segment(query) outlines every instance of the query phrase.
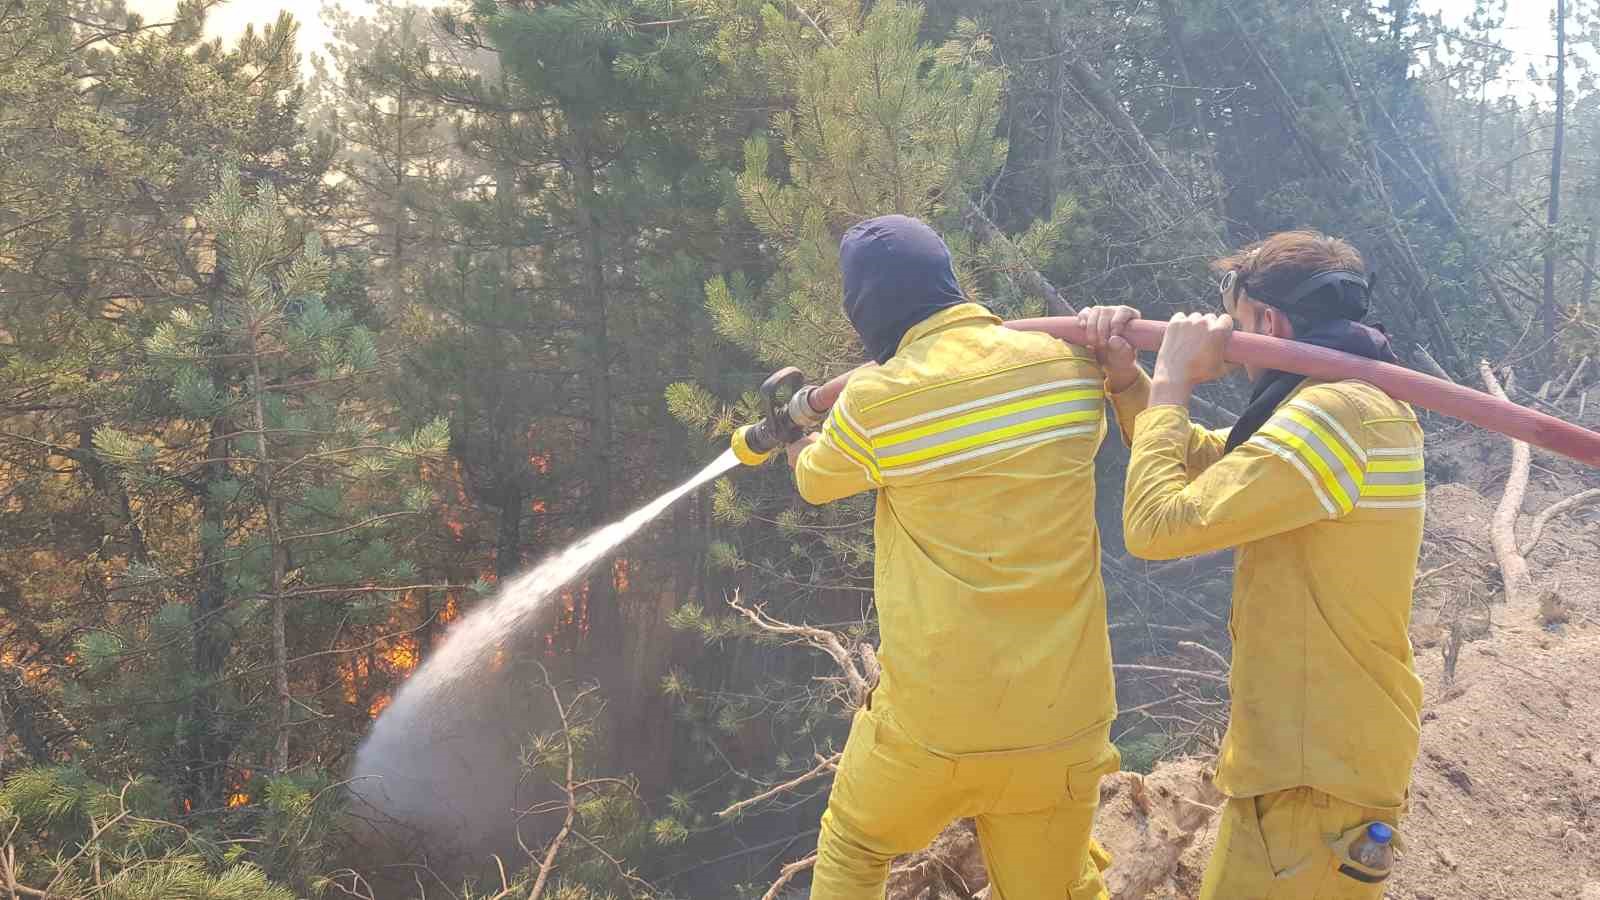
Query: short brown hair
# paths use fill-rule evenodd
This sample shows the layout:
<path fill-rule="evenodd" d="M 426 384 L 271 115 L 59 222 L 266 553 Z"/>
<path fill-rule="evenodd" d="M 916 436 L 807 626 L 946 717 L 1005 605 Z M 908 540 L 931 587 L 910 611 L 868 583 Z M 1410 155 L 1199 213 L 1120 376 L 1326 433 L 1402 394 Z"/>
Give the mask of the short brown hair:
<path fill-rule="evenodd" d="M 1360 253 L 1346 241 L 1313 230 L 1298 230 L 1277 233 L 1213 262 L 1210 270 L 1222 277 L 1229 271 L 1238 273 L 1236 290 L 1242 289 L 1253 299 L 1271 304 L 1273 298 L 1283 297 L 1311 276 L 1323 272 L 1342 271 L 1364 277 L 1366 273 Z"/>

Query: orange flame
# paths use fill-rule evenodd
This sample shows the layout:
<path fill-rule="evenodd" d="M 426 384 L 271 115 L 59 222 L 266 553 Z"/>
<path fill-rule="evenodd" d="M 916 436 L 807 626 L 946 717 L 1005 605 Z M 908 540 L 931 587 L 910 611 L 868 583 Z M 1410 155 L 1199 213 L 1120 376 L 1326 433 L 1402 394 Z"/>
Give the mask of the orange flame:
<path fill-rule="evenodd" d="M 549 467 L 549 456 L 546 454 L 530 454 L 529 459 L 530 464 L 538 473 L 543 474 L 548 473 Z"/>
<path fill-rule="evenodd" d="M 445 605 L 437 614 L 437 619 L 440 624 L 447 624 L 456 620 L 460 615 L 459 604 L 454 594 L 450 594 Z"/>
<path fill-rule="evenodd" d="M 615 589 L 620 593 L 628 590 L 630 582 L 629 576 L 630 565 L 627 559 L 617 558 L 613 564 Z"/>
<path fill-rule="evenodd" d="M 419 648 L 416 641 L 409 637 L 397 638 L 394 645 L 384 654 L 384 658 L 390 668 L 397 674 L 408 674 L 417 667 L 420 657 Z"/>
<path fill-rule="evenodd" d="M 547 508 L 545 500 L 535 499 L 530 504 L 530 508 L 532 512 L 540 514 L 545 513 Z"/>
<path fill-rule="evenodd" d="M 343 694 L 345 702 L 353 705 L 359 701 L 361 687 L 366 681 L 369 675 L 369 668 L 366 657 L 357 655 L 340 665 L 340 679 L 343 686 Z"/>
<path fill-rule="evenodd" d="M 190 799 L 186 798 L 183 801 L 183 807 L 186 814 L 192 813 L 192 804 Z"/>
<path fill-rule="evenodd" d="M 392 697 L 388 694 L 381 694 L 371 702 L 368 708 L 368 714 L 371 719 L 377 719 L 382 713 L 392 702 Z"/>
<path fill-rule="evenodd" d="M 233 793 L 228 796 L 226 802 L 227 807 L 231 809 L 236 809 L 248 805 L 251 801 L 250 795 L 246 793 Z"/>

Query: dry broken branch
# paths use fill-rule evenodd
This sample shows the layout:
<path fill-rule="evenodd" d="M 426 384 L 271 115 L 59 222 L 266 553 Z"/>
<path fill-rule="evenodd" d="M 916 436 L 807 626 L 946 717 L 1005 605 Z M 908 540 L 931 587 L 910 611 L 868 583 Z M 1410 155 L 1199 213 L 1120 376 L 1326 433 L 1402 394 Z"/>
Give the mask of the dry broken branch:
<path fill-rule="evenodd" d="M 717 815 L 723 818 L 728 817 L 749 807 L 791 790 L 813 779 L 837 770 L 842 753 L 837 753 L 819 761 L 818 765 L 806 773 L 754 796 L 737 802 L 720 811 Z"/>
<path fill-rule="evenodd" d="M 1197 651 L 1213 659 L 1226 672 L 1232 670 L 1229 660 L 1213 649 L 1200 643 L 1189 641 L 1179 641 L 1177 645 L 1180 649 L 1187 649 Z"/>
<path fill-rule="evenodd" d="M 1593 500 L 1600 499 L 1600 489 L 1590 489 L 1553 504 L 1535 517 L 1530 527 L 1528 536 L 1518 549 L 1523 556 L 1530 552 L 1538 543 L 1548 522 L 1555 517 Z"/>
<path fill-rule="evenodd" d="M 1055 287 L 1025 259 L 1010 240 L 993 222 L 976 203 L 962 196 L 962 216 L 967 227 L 985 244 L 993 244 L 1000 248 L 1008 258 L 1008 274 L 1026 291 L 1043 298 L 1048 314 L 1053 316 L 1068 315 L 1076 312 L 1075 307 L 1061 296 Z"/>
<path fill-rule="evenodd" d="M 828 654 L 839 666 L 849 687 L 852 708 L 862 707 L 872 686 L 855 662 L 852 655 L 838 635 L 825 629 L 782 622 L 767 615 L 761 606 L 749 607 L 742 604 L 736 591 L 728 603 L 759 629 L 771 634 L 794 637 Z"/>
<path fill-rule="evenodd" d="M 814 866 L 817 860 L 817 854 L 814 853 L 804 858 L 790 863 L 783 867 L 778 878 L 763 896 L 762 900 L 776 900 L 783 889 L 796 875 L 805 870 Z"/>
<path fill-rule="evenodd" d="M 1504 492 L 1491 521 L 1490 538 L 1501 571 L 1508 603 L 1518 601 L 1526 595 L 1531 582 L 1525 557 L 1519 551 L 1515 538 L 1515 524 L 1523 502 L 1530 474 L 1531 452 L 1527 442 L 1512 440 L 1512 466 L 1507 478 Z M 1489 392 L 1503 400 L 1508 397 L 1487 361 L 1480 361 L 1480 373 Z"/>
<path fill-rule="evenodd" d="M 1423 364 L 1423 368 L 1430 374 L 1443 380 L 1453 382 L 1454 380 L 1443 368 L 1422 344 L 1415 344 L 1417 358 Z"/>
<path fill-rule="evenodd" d="M 1584 356 L 1579 363 L 1554 401 L 1556 403 L 1560 403 L 1569 395 L 1591 361 L 1590 356 Z"/>
<path fill-rule="evenodd" d="M 1132 671 L 1192 678 L 1223 684 L 1228 684 L 1227 676 L 1204 672 L 1174 668 L 1132 664 L 1117 664 L 1112 667 L 1120 671 Z"/>
<path fill-rule="evenodd" d="M 565 784 L 560 786 L 565 796 L 565 818 L 559 832 L 547 847 L 543 858 L 538 860 L 538 873 L 535 883 L 528 896 L 528 900 L 538 900 L 543 894 L 549 878 L 554 869 L 557 856 L 566 839 L 572 832 L 578 805 L 577 791 L 575 785 L 575 754 L 569 717 L 569 707 L 565 704 L 542 664 L 538 664 L 561 721 L 566 753 L 565 768 Z M 521 843 L 520 828 L 517 841 Z M 525 853 L 529 849 L 523 845 Z M 535 855 L 529 852 L 530 859 Z"/>

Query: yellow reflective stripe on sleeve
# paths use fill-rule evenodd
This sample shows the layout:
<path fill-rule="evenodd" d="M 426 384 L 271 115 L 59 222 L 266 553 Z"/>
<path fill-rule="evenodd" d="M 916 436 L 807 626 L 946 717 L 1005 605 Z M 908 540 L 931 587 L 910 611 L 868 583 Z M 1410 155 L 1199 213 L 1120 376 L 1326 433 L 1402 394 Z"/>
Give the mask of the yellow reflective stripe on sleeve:
<path fill-rule="evenodd" d="M 1078 426 L 1096 427 L 1103 413 L 1103 391 L 1096 386 L 1084 389 L 1057 390 L 1034 397 L 998 404 L 986 407 L 876 438 L 872 444 L 876 460 L 886 475 L 912 474 L 966 459 L 1042 440 L 1084 432 Z M 952 410 L 971 408 L 970 403 L 948 409 Z"/>
<path fill-rule="evenodd" d="M 1337 508 L 1339 514 L 1349 513 L 1360 497 L 1362 478 L 1360 470 L 1352 471 L 1346 464 L 1347 454 L 1344 458 L 1328 447 L 1323 436 L 1296 418 L 1279 414 L 1275 416 L 1256 433 L 1269 436 L 1288 449 L 1316 475 L 1322 489 Z"/>
<path fill-rule="evenodd" d="M 836 405 L 824 428 L 825 434 L 839 450 L 863 468 L 875 483 L 882 483 L 881 471 L 870 448 L 870 443 L 860 436 L 860 430 L 853 427 L 853 423 L 840 405 Z"/>
<path fill-rule="evenodd" d="M 1368 473 L 1385 472 L 1403 472 L 1422 471 L 1424 467 L 1422 458 L 1418 456 L 1410 459 L 1389 459 L 1375 458 L 1369 461 L 1367 468 Z"/>
<path fill-rule="evenodd" d="M 1376 448 L 1369 452 L 1368 474 L 1359 505 L 1363 507 L 1391 509 L 1418 508 L 1423 507 L 1426 491 L 1424 462 L 1420 448 Z"/>
<path fill-rule="evenodd" d="M 1324 485 L 1323 479 L 1310 468 L 1301 458 L 1296 449 L 1283 445 L 1269 435 L 1263 433 L 1265 427 L 1250 438 L 1247 443 L 1258 447 L 1278 457 L 1288 463 L 1305 478 L 1320 503 L 1331 518 L 1338 518 L 1339 509 L 1330 497 Z"/>

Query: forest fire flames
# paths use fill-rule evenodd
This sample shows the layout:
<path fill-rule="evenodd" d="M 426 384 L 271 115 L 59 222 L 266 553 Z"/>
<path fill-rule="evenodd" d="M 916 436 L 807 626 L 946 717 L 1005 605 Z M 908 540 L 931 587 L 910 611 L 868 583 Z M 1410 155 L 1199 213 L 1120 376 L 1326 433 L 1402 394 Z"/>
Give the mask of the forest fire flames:
<path fill-rule="evenodd" d="M 249 805 L 252 801 L 251 795 L 244 789 L 253 776 L 253 771 L 249 769 L 244 769 L 231 779 L 230 792 L 226 798 L 225 803 L 228 809 L 237 809 Z"/>

